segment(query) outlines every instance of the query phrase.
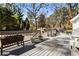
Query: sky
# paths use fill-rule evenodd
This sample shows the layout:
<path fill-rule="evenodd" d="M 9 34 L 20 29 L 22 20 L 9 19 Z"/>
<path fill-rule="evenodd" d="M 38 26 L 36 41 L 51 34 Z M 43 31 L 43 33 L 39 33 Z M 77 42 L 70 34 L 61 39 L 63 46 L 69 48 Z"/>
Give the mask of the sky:
<path fill-rule="evenodd" d="M 46 7 L 41 8 L 39 13 L 38 14 L 38 15 L 42 13 L 45 14 L 46 17 L 48 17 L 52 14 L 54 13 L 56 7 L 61 7 L 61 5 L 64 6 L 66 6 L 65 3 L 43 3 L 46 4 Z M 28 12 L 27 8 L 29 8 L 31 11 L 32 7 L 30 7 L 31 5 L 31 3 L 15 3 L 19 8 L 20 6 L 20 8 L 23 13 L 23 19 L 24 21 L 27 16 L 27 10 Z M 39 6 L 39 3 L 36 3 L 36 7 Z M 25 6 L 25 5 L 29 5 L 30 6 Z M 49 5 L 50 5 L 50 6 L 49 7 Z"/>
<path fill-rule="evenodd" d="M 60 3 L 55 4 L 57 3 L 46 3 L 47 5 L 45 8 L 41 8 L 41 9 L 39 13 L 39 14 L 42 13 L 44 13 L 46 17 L 49 17 L 52 13 L 53 15 L 53 13 L 55 10 L 56 5 L 57 7 L 61 7 L 62 6 L 60 5 L 65 6 L 64 2 L 63 5 Z M 23 11 L 24 17 L 23 15 L 23 19 L 24 21 L 27 16 L 27 9 L 26 8 L 28 7 L 24 6 L 24 4 L 24 3 L 20 3 L 21 4 L 17 4 L 21 9 Z M 29 5 L 28 4 L 32 5 L 30 4 L 32 3 L 27 3 L 29 4 L 26 3 L 25 4 Z M 40 5 L 39 4 L 38 2 L 36 6 Z M 30 5 L 28 8 L 31 9 Z M 51 5 L 52 6 L 47 6 L 49 5 L 47 4 Z"/>
<path fill-rule="evenodd" d="M 52 9 L 51 11 L 50 8 L 47 7 L 47 9 L 45 8 L 41 8 L 40 12 L 38 13 L 42 13 L 47 14 L 45 16 L 47 17 L 53 13 Z M 23 17 L 23 21 L 27 16 L 27 11 L 26 7 L 24 7 L 22 6 L 21 8 L 23 12 L 24 16 Z M 29 8 L 30 8 L 30 7 L 29 6 Z M 47 10 L 48 10 L 48 11 L 47 12 Z"/>
<path fill-rule="evenodd" d="M 39 13 L 38 14 L 39 16 L 42 12 L 46 17 L 48 17 L 52 14 L 54 13 L 56 7 L 67 6 L 65 4 L 67 3 L 43 3 L 47 5 L 46 6 L 42 8 L 41 9 Z M 18 8 L 19 6 L 23 14 L 23 20 L 25 20 L 27 16 L 27 11 L 28 13 L 27 7 L 28 7 L 31 11 L 32 7 L 30 7 L 32 3 L 14 3 L 16 6 L 17 4 Z M 41 3 L 36 3 L 36 8 L 37 6 Z M 29 6 L 25 6 L 25 5 L 29 5 Z M 4 2 L 4 4 L 5 4 L 5 3 Z M 50 6 L 49 7 L 49 5 L 50 5 Z"/>

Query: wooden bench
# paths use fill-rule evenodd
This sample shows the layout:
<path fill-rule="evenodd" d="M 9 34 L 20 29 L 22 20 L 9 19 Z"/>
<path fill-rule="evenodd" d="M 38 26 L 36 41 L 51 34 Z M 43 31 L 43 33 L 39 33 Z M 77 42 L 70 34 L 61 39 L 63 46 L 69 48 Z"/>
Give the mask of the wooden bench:
<path fill-rule="evenodd" d="M 1 56 L 3 53 L 3 48 L 5 48 L 13 45 L 16 44 L 19 46 L 19 44 L 23 45 L 24 47 L 24 36 L 20 35 L 16 35 L 14 36 L 9 36 L 2 39 L 1 38 L 1 42 L 0 46 L 1 44 L 0 50 L 1 48 Z"/>

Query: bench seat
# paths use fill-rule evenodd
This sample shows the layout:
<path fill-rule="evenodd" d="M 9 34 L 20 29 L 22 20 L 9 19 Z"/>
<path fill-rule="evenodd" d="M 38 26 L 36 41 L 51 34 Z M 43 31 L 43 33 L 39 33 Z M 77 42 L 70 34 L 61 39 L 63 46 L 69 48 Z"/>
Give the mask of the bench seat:
<path fill-rule="evenodd" d="M 16 44 L 19 46 L 19 44 L 23 45 L 24 47 L 24 36 L 20 35 L 17 35 L 13 36 L 9 36 L 4 38 L 0 40 L 0 44 L 1 54 L 1 56 L 3 52 L 3 48 L 5 48 L 13 45 Z"/>

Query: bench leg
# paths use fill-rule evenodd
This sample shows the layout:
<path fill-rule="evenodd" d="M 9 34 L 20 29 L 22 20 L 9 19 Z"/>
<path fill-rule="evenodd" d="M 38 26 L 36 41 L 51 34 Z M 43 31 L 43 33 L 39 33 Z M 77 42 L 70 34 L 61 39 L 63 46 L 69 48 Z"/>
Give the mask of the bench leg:
<path fill-rule="evenodd" d="M 71 48 L 72 50 L 72 45 Z"/>
<path fill-rule="evenodd" d="M 19 46 L 19 42 L 17 42 L 18 47 Z"/>
<path fill-rule="evenodd" d="M 3 55 L 3 48 L 1 48 L 1 55 Z"/>
<path fill-rule="evenodd" d="M 22 41 L 23 43 L 23 48 L 24 46 L 24 41 Z"/>
<path fill-rule="evenodd" d="M 22 42 L 21 40 L 21 44 L 22 46 Z"/>

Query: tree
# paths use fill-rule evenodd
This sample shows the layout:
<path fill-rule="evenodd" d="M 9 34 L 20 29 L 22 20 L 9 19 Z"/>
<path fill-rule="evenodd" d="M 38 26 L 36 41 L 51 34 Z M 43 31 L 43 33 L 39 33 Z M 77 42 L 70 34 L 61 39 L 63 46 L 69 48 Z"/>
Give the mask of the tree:
<path fill-rule="evenodd" d="M 25 30 L 29 30 L 30 26 L 30 23 L 27 17 L 26 16 L 25 22 L 25 26 L 23 26 L 27 29 Z"/>
<path fill-rule="evenodd" d="M 45 15 L 44 14 L 40 14 L 39 18 L 38 19 L 38 27 L 43 27 L 41 28 L 45 27 Z"/>
<path fill-rule="evenodd" d="M 75 16 L 78 14 L 78 3 L 69 3 L 67 4 L 67 8 L 68 16 L 67 14 L 68 18 L 67 16 L 67 23 L 66 21 L 68 28 L 70 24 L 71 28 L 72 26 L 70 20 Z"/>
<path fill-rule="evenodd" d="M 22 30 L 23 29 L 23 13 L 22 10 L 16 4 L 12 3 L 1 4 L 0 6 L 1 6 L 1 10 L 0 11 L 2 12 L 0 14 L 1 14 L 0 16 L 2 17 L 0 17 L 2 21 L 0 21 L 0 22 L 2 22 L 2 24 L 5 23 L 4 25 L 7 27 L 8 30 L 9 28 L 16 29 L 16 30 Z M 12 23 L 13 25 L 11 25 Z M 3 24 L 2 27 L 3 27 Z M 13 21 L 13 22 L 12 21 Z M 14 23 L 14 24 L 13 23 Z"/>
<path fill-rule="evenodd" d="M 78 3 L 67 3 L 68 9 L 68 13 L 69 19 L 71 19 L 78 14 Z"/>
<path fill-rule="evenodd" d="M 16 14 L 18 21 L 17 19 L 18 24 L 18 28 L 17 26 L 18 30 L 22 30 L 23 29 L 22 25 L 23 27 L 23 12 L 20 7 L 16 4 L 12 3 L 7 3 L 4 5 L 8 8 L 7 9 L 12 11 L 12 13 L 13 11 L 15 15 Z"/>
<path fill-rule="evenodd" d="M 70 19 L 71 19 L 78 14 L 78 4 L 77 3 L 73 3 L 71 4 L 72 3 L 66 4 L 64 6 L 60 4 L 59 3 L 59 7 L 56 3 L 54 6 L 55 6 L 55 9 L 52 14 L 48 17 L 48 21 L 46 22 L 50 22 L 48 23 L 52 25 L 52 23 L 54 28 L 58 23 L 58 28 L 60 25 L 60 28 L 63 27 L 65 28 L 72 27 L 71 22 L 70 24 Z"/>
<path fill-rule="evenodd" d="M 33 3 L 29 4 L 22 4 L 24 5 L 20 4 L 23 6 L 25 6 L 28 12 L 27 13 L 29 18 L 35 20 L 36 26 L 36 31 L 37 29 L 37 21 L 39 14 L 40 10 L 45 6 L 43 3 L 35 4 L 37 3 Z"/>
<path fill-rule="evenodd" d="M 23 23 L 23 19 L 22 16 L 23 18 L 23 13 L 21 9 L 18 7 L 17 8 L 17 12 L 19 24 L 19 29 L 22 30 L 22 28 L 23 24 L 21 23 Z"/>
<path fill-rule="evenodd" d="M 17 26 L 18 30 L 23 30 L 23 12 L 20 7 L 16 4 L 12 3 L 7 3 L 5 4 L 8 9 L 12 11 L 16 14 L 18 21 L 17 19 L 18 23 L 18 28 Z"/>
<path fill-rule="evenodd" d="M 64 26 L 67 20 L 68 14 L 67 8 L 64 6 L 63 6 L 61 7 L 56 8 L 54 12 L 52 12 L 54 13 L 50 15 L 48 19 L 49 24 L 53 25 L 51 26 L 53 27 L 57 28 L 55 27 L 59 28 L 57 27 L 64 28 Z"/>
<path fill-rule="evenodd" d="M 67 4 L 68 8 L 69 19 L 73 18 L 72 17 L 72 5 L 73 4 L 69 3 Z"/>
<path fill-rule="evenodd" d="M 15 13 L 5 7 L 0 7 L 0 30 L 7 30 L 11 30 L 16 27 L 17 24 L 16 19 L 17 18 L 13 17 L 14 14 Z M 4 28 L 5 26 L 5 29 Z"/>

